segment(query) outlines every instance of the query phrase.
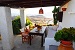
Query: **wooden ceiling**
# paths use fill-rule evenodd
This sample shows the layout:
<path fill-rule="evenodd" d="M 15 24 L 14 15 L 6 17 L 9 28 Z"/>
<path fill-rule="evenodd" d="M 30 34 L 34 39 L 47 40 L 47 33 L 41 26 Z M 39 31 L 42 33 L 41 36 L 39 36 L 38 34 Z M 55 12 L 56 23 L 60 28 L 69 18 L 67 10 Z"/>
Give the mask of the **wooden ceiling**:
<path fill-rule="evenodd" d="M 0 0 L 0 6 L 5 6 L 13 8 L 28 8 L 37 7 L 41 7 L 54 6 L 60 6 L 64 4 L 70 0 Z"/>

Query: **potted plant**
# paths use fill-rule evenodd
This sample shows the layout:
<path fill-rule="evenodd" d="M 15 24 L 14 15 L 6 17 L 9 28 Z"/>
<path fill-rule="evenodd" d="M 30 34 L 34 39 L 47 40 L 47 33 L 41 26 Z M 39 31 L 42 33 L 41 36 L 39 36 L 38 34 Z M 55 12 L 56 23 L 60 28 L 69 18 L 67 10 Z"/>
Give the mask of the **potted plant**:
<path fill-rule="evenodd" d="M 56 33 L 54 37 L 54 38 L 56 41 L 60 41 L 60 46 L 59 44 L 58 50 L 62 50 L 60 49 L 65 50 L 74 50 L 72 46 L 72 42 L 75 41 L 75 28 L 71 27 L 69 28 L 64 28 L 61 30 L 60 30 L 57 32 Z M 67 49 L 67 47 L 68 47 L 68 48 Z"/>

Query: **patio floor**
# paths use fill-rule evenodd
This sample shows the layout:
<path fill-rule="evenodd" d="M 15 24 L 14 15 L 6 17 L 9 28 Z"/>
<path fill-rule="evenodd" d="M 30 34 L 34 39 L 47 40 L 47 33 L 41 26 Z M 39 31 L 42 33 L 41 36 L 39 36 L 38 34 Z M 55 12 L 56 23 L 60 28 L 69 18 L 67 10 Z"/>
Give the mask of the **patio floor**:
<path fill-rule="evenodd" d="M 15 48 L 12 50 L 44 50 L 44 47 L 41 47 L 41 37 L 39 36 L 34 37 L 32 40 L 32 45 L 31 46 L 27 43 L 29 42 L 22 43 L 22 41 L 21 36 L 17 35 L 18 36 L 14 36 L 14 42 Z M 4 50 L 2 48 L 2 44 L 0 40 L 0 47 L 1 45 L 0 50 Z"/>
<path fill-rule="evenodd" d="M 14 45 L 15 43 L 15 49 L 13 50 L 44 50 L 44 47 L 41 47 L 41 42 L 40 44 L 41 41 L 41 37 L 39 36 L 34 37 L 32 40 L 32 45 L 31 46 L 27 43 L 29 42 L 22 43 L 21 38 L 21 36 L 15 36 L 15 40 Z"/>
<path fill-rule="evenodd" d="M 43 47 L 41 47 L 41 37 L 39 36 L 34 37 L 32 40 L 32 45 L 31 46 L 27 43 L 29 42 L 22 43 L 21 35 L 16 35 L 18 36 L 14 36 L 14 44 L 15 46 L 13 50 L 45 50 L 43 45 Z M 51 46 L 53 45 L 49 46 L 50 48 L 50 50 L 57 50 L 57 46 Z M 4 50 L 2 48 L 2 43 L 0 39 L 0 50 Z"/>

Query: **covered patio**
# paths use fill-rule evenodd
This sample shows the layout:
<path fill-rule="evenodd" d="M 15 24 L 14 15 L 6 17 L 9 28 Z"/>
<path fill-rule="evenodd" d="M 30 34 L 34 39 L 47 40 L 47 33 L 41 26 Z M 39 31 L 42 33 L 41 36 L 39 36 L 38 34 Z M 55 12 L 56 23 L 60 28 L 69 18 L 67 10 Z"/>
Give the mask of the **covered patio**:
<path fill-rule="evenodd" d="M 2 47 L 3 49 L 1 50 L 13 50 L 11 49 L 15 50 L 19 50 L 21 47 L 21 50 L 25 50 L 25 48 L 24 49 L 25 45 L 19 42 L 22 42 L 19 40 L 18 42 L 18 38 L 21 39 L 21 36 L 18 37 L 17 35 L 16 37 L 13 35 L 12 24 L 11 17 L 11 13 L 10 8 L 19 8 L 20 9 L 21 23 L 22 28 L 26 26 L 25 25 L 26 19 L 24 18 L 26 18 L 24 14 L 24 9 L 27 8 L 41 7 L 52 6 L 61 6 L 60 9 L 60 10 L 64 7 L 68 8 L 67 9 L 64 13 L 63 11 L 63 16 L 62 27 L 75 27 L 75 22 L 74 24 L 75 18 L 74 20 L 75 16 L 74 18 L 75 14 L 75 10 L 72 8 L 75 8 L 74 4 L 75 5 L 74 1 L 75 3 L 75 0 L 70 0 L 72 1 L 68 0 L 26 0 L 28 1 L 22 0 L 18 0 L 20 1 L 14 0 L 0 0 L 0 32 L 2 40 Z M 31 50 L 32 49 L 32 50 L 38 49 L 36 50 L 42 49 L 40 50 L 44 50 L 44 48 L 40 48 L 39 46 L 39 49 L 37 48 L 33 49 L 31 48 L 33 48 L 33 46 L 28 46 L 30 45 L 26 46 L 27 49 L 26 50 Z M 17 46 L 18 46 L 16 49 L 12 49 Z M 66 4 L 68 4 L 68 7 L 66 7 Z M 16 41 L 15 40 L 14 38 L 16 38 Z M 35 45 L 34 45 L 35 47 L 37 46 Z M 75 44 L 74 47 L 75 49 Z M 38 39 L 39 41 L 39 38 Z"/>

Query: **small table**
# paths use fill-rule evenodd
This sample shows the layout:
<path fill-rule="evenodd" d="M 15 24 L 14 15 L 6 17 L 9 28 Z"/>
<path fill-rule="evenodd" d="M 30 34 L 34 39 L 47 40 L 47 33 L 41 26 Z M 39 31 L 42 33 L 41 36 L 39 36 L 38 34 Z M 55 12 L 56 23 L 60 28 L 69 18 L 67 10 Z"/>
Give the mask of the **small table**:
<path fill-rule="evenodd" d="M 38 33 L 37 28 L 36 26 L 33 30 L 30 31 L 29 35 L 30 39 L 29 37 L 30 41 L 30 46 L 31 44 L 31 35 L 37 35 L 41 36 L 41 47 L 43 47 L 43 40 L 45 32 L 46 27 L 44 26 L 42 26 L 42 28 Z"/>

